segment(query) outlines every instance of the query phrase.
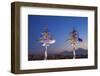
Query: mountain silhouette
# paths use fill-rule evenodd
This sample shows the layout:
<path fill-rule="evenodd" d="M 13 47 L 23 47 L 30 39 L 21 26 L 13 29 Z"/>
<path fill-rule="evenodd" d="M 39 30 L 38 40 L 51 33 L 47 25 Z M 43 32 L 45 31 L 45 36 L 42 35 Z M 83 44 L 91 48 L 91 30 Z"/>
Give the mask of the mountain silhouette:
<path fill-rule="evenodd" d="M 75 50 L 76 56 L 76 58 L 87 58 L 88 56 L 88 50 L 87 49 L 79 48 Z M 73 53 L 74 52 L 70 51 L 64 50 L 66 51 L 59 53 L 62 55 L 67 57 L 71 57 L 72 59 L 73 55 Z"/>

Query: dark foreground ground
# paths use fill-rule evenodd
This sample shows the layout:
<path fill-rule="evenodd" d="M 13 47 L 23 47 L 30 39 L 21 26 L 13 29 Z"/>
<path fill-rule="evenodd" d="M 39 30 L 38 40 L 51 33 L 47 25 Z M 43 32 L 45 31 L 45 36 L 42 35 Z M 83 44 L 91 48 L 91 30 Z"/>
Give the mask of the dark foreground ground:
<path fill-rule="evenodd" d="M 63 51 L 65 52 L 62 52 L 58 54 L 48 54 L 47 60 L 48 58 L 48 60 L 61 59 L 73 59 L 73 52 Z M 88 58 L 88 50 L 87 50 L 80 48 L 75 51 L 76 53 L 76 59 L 84 58 Z M 44 54 L 39 55 L 41 54 L 30 54 L 28 55 L 28 59 L 29 61 L 36 60 L 44 60 Z"/>

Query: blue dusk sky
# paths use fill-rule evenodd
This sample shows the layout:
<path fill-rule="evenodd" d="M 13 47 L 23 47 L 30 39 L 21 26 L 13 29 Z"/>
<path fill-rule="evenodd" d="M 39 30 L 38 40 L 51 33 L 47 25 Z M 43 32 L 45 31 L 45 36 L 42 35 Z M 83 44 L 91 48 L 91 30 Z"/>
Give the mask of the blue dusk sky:
<path fill-rule="evenodd" d="M 53 37 L 56 41 L 55 43 L 50 45 L 48 48 L 48 52 L 49 54 L 58 53 L 68 50 L 72 50 L 72 48 L 69 42 L 66 42 L 67 39 L 69 39 L 69 35 L 70 33 L 73 29 L 74 26 L 75 28 L 79 33 L 79 37 L 83 39 L 83 42 L 78 43 L 77 49 L 78 48 L 82 48 L 87 49 L 88 45 L 87 47 L 88 41 L 88 18 L 86 17 L 82 17 L 66 16 L 51 16 L 35 15 L 28 15 L 28 53 L 31 54 L 40 54 L 44 53 L 45 48 L 42 45 L 39 41 L 38 41 L 41 36 L 41 34 L 44 30 L 44 27 L 47 26 Z"/>

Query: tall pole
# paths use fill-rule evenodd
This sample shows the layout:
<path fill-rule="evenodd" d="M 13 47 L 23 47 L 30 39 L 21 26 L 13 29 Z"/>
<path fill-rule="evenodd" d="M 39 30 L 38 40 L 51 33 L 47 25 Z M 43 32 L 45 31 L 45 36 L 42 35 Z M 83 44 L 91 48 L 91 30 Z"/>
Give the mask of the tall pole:
<path fill-rule="evenodd" d="M 82 39 L 78 37 L 79 35 L 77 31 L 76 31 L 74 27 L 73 28 L 73 29 L 71 33 L 70 34 L 70 39 L 67 40 L 70 40 L 72 46 L 73 58 L 74 60 L 76 57 L 76 51 L 75 53 L 76 49 L 76 46 L 78 41 L 81 42 L 82 42 Z"/>
<path fill-rule="evenodd" d="M 44 55 L 45 53 L 44 57 L 45 55 L 44 60 L 47 60 L 47 46 L 45 46 L 45 51 Z"/>
<path fill-rule="evenodd" d="M 73 47 L 73 59 L 75 59 L 76 58 L 75 47 Z"/>
<path fill-rule="evenodd" d="M 47 60 L 47 50 L 48 46 L 49 46 L 54 43 L 55 43 L 55 41 L 52 37 L 50 33 L 46 27 L 43 33 L 42 32 L 42 37 L 40 39 L 41 44 L 42 42 L 42 47 L 43 45 L 45 49 L 44 52 L 44 60 Z"/>

